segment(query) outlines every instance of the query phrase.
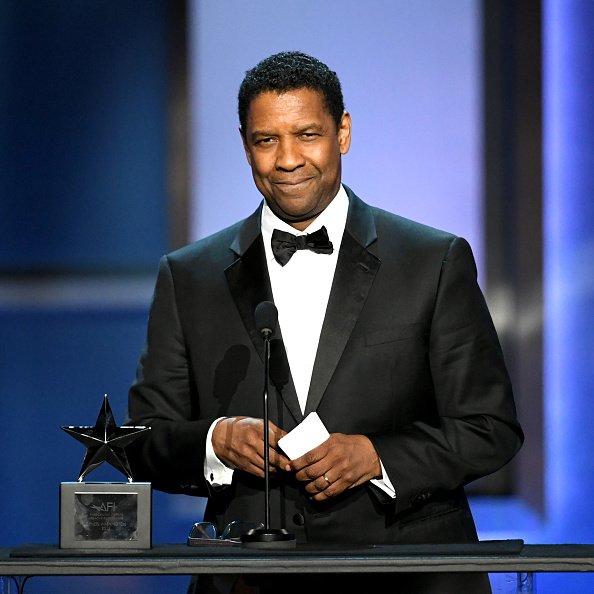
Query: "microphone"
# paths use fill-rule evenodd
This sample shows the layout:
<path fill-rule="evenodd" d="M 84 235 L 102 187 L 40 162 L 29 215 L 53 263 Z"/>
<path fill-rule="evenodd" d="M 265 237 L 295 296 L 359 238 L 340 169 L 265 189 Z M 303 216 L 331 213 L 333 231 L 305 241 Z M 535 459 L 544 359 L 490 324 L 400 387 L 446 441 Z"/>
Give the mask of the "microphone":
<path fill-rule="evenodd" d="M 274 303 L 267 301 L 263 301 L 257 305 L 254 315 L 256 327 L 264 340 L 266 341 L 270 339 L 276 327 L 278 319 L 278 311 Z"/>
<path fill-rule="evenodd" d="M 269 370 L 270 348 L 270 340 L 277 324 L 278 314 L 276 306 L 271 301 L 263 301 L 257 305 L 254 312 L 255 324 L 264 341 L 265 350 L 264 357 L 264 380 L 263 403 L 264 438 L 265 511 L 265 519 L 264 528 L 251 529 L 240 536 L 242 545 L 246 547 L 267 549 L 278 548 L 294 548 L 296 544 L 295 535 L 290 533 L 285 529 L 270 529 L 270 478 L 269 461 L 268 398 L 270 374 Z"/>

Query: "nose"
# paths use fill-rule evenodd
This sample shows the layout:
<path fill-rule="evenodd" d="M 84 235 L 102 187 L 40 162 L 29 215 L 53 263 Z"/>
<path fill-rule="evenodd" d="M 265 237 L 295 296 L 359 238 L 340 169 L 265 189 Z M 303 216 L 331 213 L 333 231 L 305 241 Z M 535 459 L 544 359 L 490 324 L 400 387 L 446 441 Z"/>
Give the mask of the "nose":
<path fill-rule="evenodd" d="M 291 138 L 282 138 L 278 144 L 276 159 L 276 167 L 281 170 L 292 171 L 296 169 L 304 164 L 303 156 L 295 139 Z"/>

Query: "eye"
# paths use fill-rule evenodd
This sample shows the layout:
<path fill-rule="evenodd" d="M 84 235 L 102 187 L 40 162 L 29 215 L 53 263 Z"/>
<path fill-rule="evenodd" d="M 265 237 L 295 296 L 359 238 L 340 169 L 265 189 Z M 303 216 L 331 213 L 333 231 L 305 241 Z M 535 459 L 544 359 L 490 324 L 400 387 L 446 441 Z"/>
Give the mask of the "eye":
<path fill-rule="evenodd" d="M 256 140 L 254 144 L 257 145 L 263 146 L 268 145 L 273 143 L 275 139 L 272 137 L 261 137 Z"/>

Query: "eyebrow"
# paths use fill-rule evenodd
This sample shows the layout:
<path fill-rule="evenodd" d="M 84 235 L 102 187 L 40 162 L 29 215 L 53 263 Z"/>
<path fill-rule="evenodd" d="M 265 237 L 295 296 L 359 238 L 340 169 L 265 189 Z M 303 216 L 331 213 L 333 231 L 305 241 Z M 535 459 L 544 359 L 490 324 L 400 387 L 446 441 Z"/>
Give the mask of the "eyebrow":
<path fill-rule="evenodd" d="M 296 129 L 293 133 L 300 134 L 309 131 L 324 131 L 325 127 L 317 123 L 308 123 Z M 251 138 L 261 137 L 278 136 L 275 132 L 263 130 L 254 130 L 250 135 Z"/>
<path fill-rule="evenodd" d="M 322 131 L 326 128 L 318 123 L 311 123 L 300 127 L 297 132 L 300 133 L 310 130 Z"/>

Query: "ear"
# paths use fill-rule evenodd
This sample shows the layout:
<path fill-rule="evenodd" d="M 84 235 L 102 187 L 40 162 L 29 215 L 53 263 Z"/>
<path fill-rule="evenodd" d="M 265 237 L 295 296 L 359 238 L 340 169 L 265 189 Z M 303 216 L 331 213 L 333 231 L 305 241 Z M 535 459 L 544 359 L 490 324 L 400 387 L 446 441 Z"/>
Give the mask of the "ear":
<path fill-rule="evenodd" d="M 340 152 L 342 155 L 347 154 L 350 147 L 351 141 L 351 134 L 352 126 L 351 117 L 349 113 L 345 111 L 342 116 L 338 131 L 338 140 Z"/>
<path fill-rule="evenodd" d="M 243 130 L 240 125 L 238 129 L 241 137 L 244 149 L 248 163 L 251 167 L 251 155 L 247 144 L 245 135 Z"/>

